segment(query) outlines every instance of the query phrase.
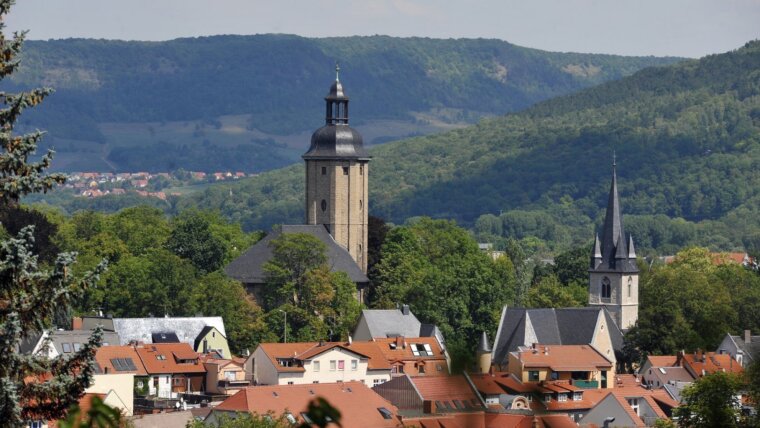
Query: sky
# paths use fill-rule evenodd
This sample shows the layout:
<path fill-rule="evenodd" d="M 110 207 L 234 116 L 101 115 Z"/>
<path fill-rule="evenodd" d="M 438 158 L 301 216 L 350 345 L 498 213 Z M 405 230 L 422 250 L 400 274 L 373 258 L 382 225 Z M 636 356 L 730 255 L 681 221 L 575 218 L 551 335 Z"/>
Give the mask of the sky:
<path fill-rule="evenodd" d="M 546 50 L 634 55 L 699 57 L 738 48 L 748 41 L 760 38 L 760 0 L 400 0 L 36 0 L 18 0 L 5 22 L 9 30 L 29 30 L 29 39 L 40 40 L 76 37 L 133 40 L 167 40 L 176 38 L 226 34 L 284 33 L 312 37 L 367 35 L 415 36 L 437 38 L 495 38 L 519 45 Z"/>

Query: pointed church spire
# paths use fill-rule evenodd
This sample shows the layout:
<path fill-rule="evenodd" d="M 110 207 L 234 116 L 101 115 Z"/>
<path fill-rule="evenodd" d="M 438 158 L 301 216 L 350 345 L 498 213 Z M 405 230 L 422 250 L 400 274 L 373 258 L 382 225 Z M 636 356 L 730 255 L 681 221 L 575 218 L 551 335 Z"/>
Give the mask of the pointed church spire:
<path fill-rule="evenodd" d="M 618 260 L 626 259 L 628 255 L 627 254 L 626 244 L 624 236 L 622 230 L 616 241 L 616 246 L 615 259 Z"/>
<path fill-rule="evenodd" d="M 637 257 L 635 252 L 633 239 L 632 235 L 629 235 L 628 250 L 628 258 L 631 259 L 636 259 L 636 257 Z"/>
<path fill-rule="evenodd" d="M 477 347 L 477 352 L 488 353 L 492 351 L 487 334 L 485 331 L 483 331 Z"/>
<path fill-rule="evenodd" d="M 607 204 L 605 219 L 602 231 L 601 242 L 602 257 L 605 262 L 615 259 L 615 255 L 619 237 L 624 234 L 621 216 L 616 174 L 616 159 L 613 154 L 613 162 L 612 181 Z M 625 246 L 625 241 L 623 240 L 619 243 Z"/>
<path fill-rule="evenodd" d="M 598 234 L 595 234 L 594 246 L 590 262 L 591 268 L 593 269 L 597 267 L 600 262 L 601 264 L 602 257 L 599 237 Z"/>

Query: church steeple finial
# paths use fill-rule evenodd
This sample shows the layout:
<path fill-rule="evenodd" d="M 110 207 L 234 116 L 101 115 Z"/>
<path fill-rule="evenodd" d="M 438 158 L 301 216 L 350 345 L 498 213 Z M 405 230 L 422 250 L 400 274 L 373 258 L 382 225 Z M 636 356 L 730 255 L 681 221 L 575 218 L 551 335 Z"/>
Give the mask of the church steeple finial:
<path fill-rule="evenodd" d="M 337 82 L 339 82 L 339 75 L 340 67 L 338 62 L 336 61 L 335 65 L 336 81 Z"/>
<path fill-rule="evenodd" d="M 631 239 L 627 240 L 623 226 L 618 191 L 616 172 L 617 161 L 615 152 L 613 150 L 612 176 L 611 185 L 608 197 L 605 218 L 600 238 L 601 262 L 597 265 L 599 268 L 617 270 L 629 270 L 636 268 L 633 266 L 627 266 L 626 262 L 628 258 Z M 596 247 L 594 250 L 596 254 Z"/>

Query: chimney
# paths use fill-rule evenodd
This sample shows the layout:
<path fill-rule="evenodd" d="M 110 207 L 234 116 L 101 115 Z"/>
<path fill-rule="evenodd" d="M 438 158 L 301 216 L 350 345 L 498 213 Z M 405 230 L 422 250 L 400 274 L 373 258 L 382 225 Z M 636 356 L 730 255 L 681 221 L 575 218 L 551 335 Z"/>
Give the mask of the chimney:
<path fill-rule="evenodd" d="M 428 414 L 432 414 L 436 412 L 436 406 L 433 400 L 424 400 L 423 403 L 423 413 Z"/>
<path fill-rule="evenodd" d="M 401 310 L 403 315 L 409 315 L 410 313 L 410 309 L 408 304 L 403 304 Z"/>
<path fill-rule="evenodd" d="M 748 330 L 744 330 L 744 340 L 745 344 L 750 344 L 751 342 L 751 330 L 747 329 Z"/>
<path fill-rule="evenodd" d="M 348 335 L 348 344 L 351 345 L 352 343 L 352 339 L 351 335 Z"/>
<path fill-rule="evenodd" d="M 83 321 L 82 317 L 73 317 L 72 320 L 72 330 L 81 330 L 83 327 Z"/>
<path fill-rule="evenodd" d="M 540 422 L 539 418 L 536 416 L 535 415 L 532 421 L 532 428 L 540 428 L 541 425 Z"/>
<path fill-rule="evenodd" d="M 682 366 L 682 362 L 684 355 L 684 350 L 680 350 L 682 351 L 678 351 L 676 357 L 676 363 L 675 365 L 679 367 Z"/>

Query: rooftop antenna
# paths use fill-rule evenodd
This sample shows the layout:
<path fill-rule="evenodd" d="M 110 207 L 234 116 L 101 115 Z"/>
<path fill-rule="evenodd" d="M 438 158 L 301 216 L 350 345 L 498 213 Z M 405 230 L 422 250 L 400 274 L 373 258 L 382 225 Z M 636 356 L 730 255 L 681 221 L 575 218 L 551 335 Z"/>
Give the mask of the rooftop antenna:
<path fill-rule="evenodd" d="M 617 166 L 616 165 L 616 152 L 613 148 L 613 167 Z"/>

